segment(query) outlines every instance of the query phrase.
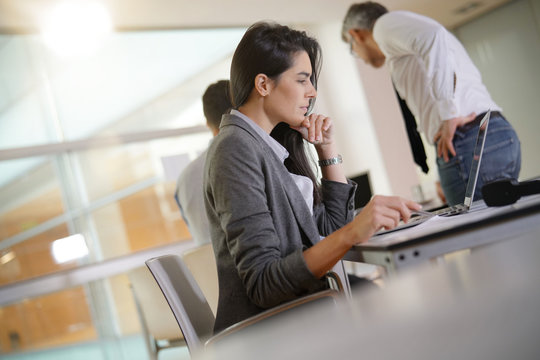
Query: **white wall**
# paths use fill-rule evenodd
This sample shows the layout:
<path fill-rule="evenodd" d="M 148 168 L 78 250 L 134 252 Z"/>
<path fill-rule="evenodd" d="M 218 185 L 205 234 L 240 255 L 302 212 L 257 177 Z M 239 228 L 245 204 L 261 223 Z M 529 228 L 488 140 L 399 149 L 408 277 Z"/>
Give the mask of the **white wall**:
<path fill-rule="evenodd" d="M 540 152 L 540 73 L 539 69 L 540 61 L 540 0 L 521 0 L 512 2 L 493 11 L 455 30 L 456 34 L 463 43 L 471 57 L 483 76 L 483 80 L 495 101 L 503 108 L 503 113 L 515 128 L 521 141 L 522 151 L 522 168 L 520 179 L 535 177 L 540 175 L 540 162 L 537 157 Z"/>
<path fill-rule="evenodd" d="M 412 198 L 411 189 L 420 182 L 416 170 L 418 168 L 414 161 L 400 108 L 391 80 L 389 70 L 385 67 L 376 69 L 360 60 L 355 60 L 365 94 L 372 120 L 372 124 L 379 143 L 381 153 L 391 186 L 392 194 Z"/>
<path fill-rule="evenodd" d="M 318 95 L 315 110 L 331 117 L 334 121 L 336 128 L 336 137 L 339 149 L 343 156 L 346 175 L 350 177 L 369 170 L 372 186 L 374 193 L 390 193 L 390 186 L 380 153 L 379 146 L 371 123 L 371 119 L 365 99 L 364 93 L 353 62 L 347 52 L 345 45 L 339 42 L 339 23 L 322 25 L 308 29 L 309 34 L 317 38 L 322 48 L 323 56 L 323 63 L 318 86 Z"/>
<path fill-rule="evenodd" d="M 340 40 L 341 23 L 332 23 L 309 28 L 308 32 L 317 38 L 323 50 L 323 67 L 321 72 L 316 110 L 333 117 L 336 127 L 340 150 L 344 158 L 344 163 L 347 176 L 353 176 L 365 171 L 369 171 L 373 192 L 378 194 L 397 195 L 411 198 L 411 188 L 419 182 L 405 132 L 398 104 L 392 89 L 388 73 L 384 70 L 377 71 L 358 64 L 349 53 L 348 46 Z"/>

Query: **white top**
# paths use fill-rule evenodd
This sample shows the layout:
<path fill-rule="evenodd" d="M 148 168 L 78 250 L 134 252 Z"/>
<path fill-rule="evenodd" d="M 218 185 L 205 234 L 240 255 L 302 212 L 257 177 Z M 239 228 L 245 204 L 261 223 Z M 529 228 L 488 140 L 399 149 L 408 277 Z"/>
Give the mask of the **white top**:
<path fill-rule="evenodd" d="M 440 24 L 428 17 L 405 11 L 393 11 L 383 15 L 376 21 L 373 31 L 374 39 L 386 57 L 386 62 L 389 67 L 395 87 L 400 95 L 405 101 L 418 122 L 420 130 L 424 133 L 431 145 L 442 121 L 461 116 L 466 116 L 473 112 L 478 115 L 488 110 L 501 110 L 491 98 L 482 81 L 480 73 L 471 60 L 460 42 Z M 454 73 L 456 84 L 454 90 Z"/>
<path fill-rule="evenodd" d="M 277 141 L 267 133 L 251 119 L 239 111 L 233 109 L 229 114 L 237 116 L 243 120 L 253 128 L 256 132 L 270 147 L 282 162 L 289 156 L 288 151 Z M 289 173 L 297 186 L 308 207 L 309 211 L 313 214 L 313 183 L 308 177 L 295 174 Z"/>
<path fill-rule="evenodd" d="M 203 180 L 204 166 L 207 152 L 206 150 L 188 165 L 187 165 L 178 178 L 175 195 L 183 217 L 193 238 L 194 242 L 198 245 L 202 245 L 210 242 L 209 222 L 208 221 L 204 204 L 203 189 Z"/>

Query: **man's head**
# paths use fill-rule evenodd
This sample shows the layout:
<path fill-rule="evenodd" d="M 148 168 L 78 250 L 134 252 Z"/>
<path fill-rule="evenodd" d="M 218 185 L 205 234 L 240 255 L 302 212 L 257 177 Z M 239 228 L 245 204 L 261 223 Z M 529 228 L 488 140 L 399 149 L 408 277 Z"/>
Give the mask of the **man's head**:
<path fill-rule="evenodd" d="M 375 67 L 381 67 L 384 63 L 385 59 L 384 55 L 373 38 L 373 28 L 377 19 L 389 11 L 380 4 L 368 1 L 369 2 L 360 3 L 351 5 L 343 21 L 341 37 L 342 35 L 342 40 L 350 44 L 352 54 L 361 58 L 367 63 Z"/>
<path fill-rule="evenodd" d="M 209 85 L 202 97 L 203 107 L 203 111 L 207 121 L 207 125 L 211 130 L 214 136 L 218 133 L 222 115 L 229 112 L 232 106 L 229 94 L 229 80 L 220 80 L 215 83 Z"/>

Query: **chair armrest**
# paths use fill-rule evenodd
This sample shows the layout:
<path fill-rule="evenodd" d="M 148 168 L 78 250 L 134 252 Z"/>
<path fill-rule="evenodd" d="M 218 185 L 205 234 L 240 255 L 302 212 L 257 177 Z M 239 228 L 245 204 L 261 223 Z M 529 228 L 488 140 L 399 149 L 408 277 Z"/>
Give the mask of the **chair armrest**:
<path fill-rule="evenodd" d="M 330 289 L 308 295 L 303 297 L 283 304 L 265 311 L 233 325 L 223 330 L 206 341 L 205 346 L 211 345 L 218 341 L 222 340 L 225 337 L 235 333 L 247 327 L 258 323 L 263 320 L 301 305 L 325 298 L 330 298 L 335 302 L 343 295 L 339 292 L 333 289 Z"/>
<path fill-rule="evenodd" d="M 329 285 L 330 289 L 343 293 L 344 289 L 343 284 L 341 279 L 337 273 L 333 271 L 328 271 L 325 276 Z"/>

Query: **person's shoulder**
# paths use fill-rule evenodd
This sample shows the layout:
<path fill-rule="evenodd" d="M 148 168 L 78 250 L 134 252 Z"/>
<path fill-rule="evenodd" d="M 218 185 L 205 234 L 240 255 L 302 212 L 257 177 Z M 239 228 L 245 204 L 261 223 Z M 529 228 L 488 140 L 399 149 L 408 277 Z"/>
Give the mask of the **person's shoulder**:
<path fill-rule="evenodd" d="M 402 10 L 395 10 L 387 13 L 381 16 L 376 22 L 374 26 L 373 32 L 375 39 L 385 38 L 389 36 L 397 36 L 407 34 L 423 33 L 428 32 L 434 32 L 445 28 L 436 21 L 426 16 L 413 12 Z"/>
<path fill-rule="evenodd" d="M 204 164 L 207 154 L 208 149 L 206 149 L 201 153 L 193 160 L 187 165 L 183 171 L 183 173 L 196 170 L 202 168 Z"/>
<path fill-rule="evenodd" d="M 256 135 L 249 131 L 249 129 L 233 125 L 221 127 L 220 131 L 213 141 L 209 149 L 205 166 L 216 169 L 223 167 L 229 168 L 233 168 L 237 166 L 244 166 L 250 163 L 259 162 L 264 156 L 264 152 L 261 148 L 261 143 L 257 140 Z"/>
<path fill-rule="evenodd" d="M 207 152 L 206 150 L 184 167 L 179 176 L 177 182 L 177 186 L 178 186 L 187 182 L 191 182 L 195 179 L 202 178 L 203 170 Z"/>
<path fill-rule="evenodd" d="M 254 147 L 259 142 L 256 135 L 253 130 L 249 129 L 249 125 L 239 122 L 227 124 L 221 127 L 220 131 L 213 141 L 211 146 L 213 152 L 248 146 L 250 148 Z"/>
<path fill-rule="evenodd" d="M 376 21 L 376 25 L 379 23 L 391 23 L 397 21 L 403 22 L 416 21 L 423 21 L 434 22 L 434 20 L 426 16 L 416 13 L 410 11 L 402 10 L 395 10 L 384 14 Z"/>
<path fill-rule="evenodd" d="M 389 19 L 400 18 L 406 18 L 410 16 L 411 16 L 412 12 L 403 10 L 393 10 L 395 11 L 390 11 L 380 16 L 378 20 L 376 21 L 379 22 L 388 21 Z"/>
<path fill-rule="evenodd" d="M 411 12 L 407 11 L 399 10 L 391 11 L 384 14 L 379 17 L 376 21 L 374 25 L 373 31 L 374 35 L 377 33 L 386 32 L 397 27 L 404 25 L 408 22 Z"/>

